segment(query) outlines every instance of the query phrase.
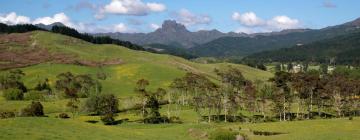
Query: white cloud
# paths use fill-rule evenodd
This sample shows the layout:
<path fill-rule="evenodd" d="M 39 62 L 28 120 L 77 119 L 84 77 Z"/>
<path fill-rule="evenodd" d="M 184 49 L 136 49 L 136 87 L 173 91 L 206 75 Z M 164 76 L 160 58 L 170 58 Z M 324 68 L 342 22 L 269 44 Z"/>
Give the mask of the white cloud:
<path fill-rule="evenodd" d="M 235 30 L 236 33 L 243 33 L 250 34 L 255 33 L 254 29 L 243 27 L 241 27 Z"/>
<path fill-rule="evenodd" d="M 180 11 L 175 13 L 174 15 L 177 21 L 185 25 L 185 26 L 189 26 L 199 24 L 207 24 L 211 23 L 212 20 L 210 16 L 206 15 L 197 15 L 190 12 L 189 10 L 185 9 L 181 9 Z"/>
<path fill-rule="evenodd" d="M 6 24 L 12 25 L 17 24 L 26 24 L 31 23 L 31 21 L 29 17 L 17 15 L 15 12 L 12 12 L 4 15 L 0 15 L 0 22 Z"/>
<path fill-rule="evenodd" d="M 149 25 L 151 29 L 155 30 L 161 27 L 160 26 L 160 25 L 152 23 L 152 24 Z"/>
<path fill-rule="evenodd" d="M 264 24 L 264 22 L 261 18 L 257 17 L 255 13 L 253 12 L 247 12 L 243 14 L 237 13 L 239 12 L 234 12 L 232 16 L 232 19 L 239 22 L 244 25 L 249 26 L 259 26 Z"/>
<path fill-rule="evenodd" d="M 276 16 L 268 20 L 264 20 L 256 16 L 257 15 L 253 12 L 247 12 L 243 14 L 237 13 L 239 12 L 234 12 L 232 16 L 233 20 L 238 22 L 243 26 L 234 31 L 237 32 L 252 33 L 261 32 L 265 32 L 278 31 L 286 29 L 290 29 L 299 28 L 301 27 L 300 22 L 298 19 L 293 19 L 289 17 L 284 15 L 278 16 Z"/>
<path fill-rule="evenodd" d="M 33 24 L 39 24 L 41 23 L 47 25 L 52 24 L 58 22 L 60 22 L 67 26 L 72 27 L 74 28 L 75 26 L 71 21 L 69 17 L 63 13 L 58 13 L 53 16 L 51 17 L 42 17 L 38 18 L 33 21 Z"/>
<path fill-rule="evenodd" d="M 100 33 L 115 32 L 128 33 L 132 33 L 136 32 L 135 28 L 134 30 L 125 25 L 127 24 L 122 23 L 111 25 L 99 25 L 92 23 L 78 23 L 75 28 L 79 31 L 81 32 L 94 33 Z"/>
<path fill-rule="evenodd" d="M 143 16 L 147 15 L 152 12 L 161 12 L 166 10 L 166 6 L 164 4 L 158 3 L 145 3 L 140 0 L 113 0 L 108 4 L 99 9 L 98 13 L 95 14 L 95 18 L 100 19 L 104 18 L 106 13 L 107 14 L 127 15 L 141 16 Z"/>
<path fill-rule="evenodd" d="M 166 6 L 164 4 L 156 3 L 149 3 L 145 4 L 147 5 L 150 10 L 150 11 L 157 12 L 161 12 L 166 10 Z"/>
<path fill-rule="evenodd" d="M 288 29 L 299 28 L 300 26 L 299 20 L 295 19 L 292 19 L 286 16 L 275 16 L 275 17 L 268 21 L 268 25 L 272 28 L 279 29 Z"/>
<path fill-rule="evenodd" d="M 128 28 L 124 25 L 126 24 L 120 23 L 115 25 L 114 26 L 114 31 L 117 32 L 127 32 L 128 30 Z"/>

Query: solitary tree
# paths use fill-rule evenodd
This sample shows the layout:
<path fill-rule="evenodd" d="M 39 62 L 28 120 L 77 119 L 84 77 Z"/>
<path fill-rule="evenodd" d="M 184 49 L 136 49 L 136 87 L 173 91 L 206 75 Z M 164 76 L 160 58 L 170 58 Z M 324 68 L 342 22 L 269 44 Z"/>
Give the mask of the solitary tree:
<path fill-rule="evenodd" d="M 145 116 L 146 106 L 145 108 L 147 100 L 147 99 L 149 95 L 148 91 L 146 91 L 146 87 L 149 85 L 149 81 L 144 79 L 141 79 L 137 81 L 135 89 L 135 92 L 138 93 L 141 99 L 142 111 L 142 116 L 145 117 L 147 116 Z"/>

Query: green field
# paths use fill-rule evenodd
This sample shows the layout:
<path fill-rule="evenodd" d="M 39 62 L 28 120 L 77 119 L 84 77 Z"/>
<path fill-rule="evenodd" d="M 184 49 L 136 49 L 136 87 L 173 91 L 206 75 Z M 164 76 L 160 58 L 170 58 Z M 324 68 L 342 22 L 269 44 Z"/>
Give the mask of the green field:
<path fill-rule="evenodd" d="M 260 124 L 241 124 L 237 123 L 223 124 L 198 124 L 194 123 L 176 124 L 148 125 L 136 123 L 126 123 L 115 126 L 105 126 L 100 123 L 96 124 L 92 124 L 84 122 L 85 119 L 80 117 L 74 120 L 73 119 L 63 120 L 49 117 L 51 118 L 20 118 L 0 120 L 1 129 L 0 130 L 0 139 L 88 139 L 126 139 L 131 140 L 135 139 L 140 140 L 150 140 L 157 139 L 161 140 L 180 139 L 195 139 L 200 138 L 192 135 L 190 130 L 196 130 L 199 134 L 210 132 L 220 128 L 232 128 L 235 132 L 240 127 L 242 128 L 241 132 L 247 134 L 251 140 L 276 140 L 331 140 L 357 140 L 360 136 L 360 118 L 356 118 L 352 121 L 345 119 L 317 120 L 290 122 L 258 123 Z M 281 132 L 287 133 L 273 136 L 257 136 L 250 133 L 249 129 L 254 130 Z"/>
<path fill-rule="evenodd" d="M 235 132 L 241 126 L 241 132 L 248 134 L 251 140 L 272 139 L 294 139 L 303 140 L 312 139 L 317 140 L 322 139 L 337 140 L 356 139 L 360 137 L 360 118 L 356 118 L 351 121 L 344 119 L 316 120 L 291 122 L 282 122 L 251 124 L 245 123 L 214 123 L 208 124 L 204 123 L 196 124 L 197 116 L 193 109 L 185 107 L 181 112 L 180 117 L 184 123 L 182 124 L 170 124 L 152 125 L 133 122 L 128 122 L 113 126 L 105 126 L 100 122 L 93 124 L 85 122 L 91 120 L 99 121 L 99 116 L 88 116 L 81 114 L 74 118 L 66 120 L 55 118 L 58 113 L 67 112 L 65 105 L 68 100 L 54 97 L 42 102 L 45 112 L 48 117 L 20 117 L 8 119 L 0 119 L 0 139 L 109 139 L 150 140 L 157 139 L 161 140 L 180 139 L 203 139 L 207 137 L 198 137 L 197 135 L 207 134 L 216 129 L 221 128 L 227 129 L 232 128 Z M 243 65 L 239 65 L 226 63 L 212 64 L 202 64 L 196 63 L 174 56 L 132 50 L 114 45 L 96 45 L 69 37 L 47 32 L 37 31 L 32 33 L 30 44 L 47 49 L 51 53 L 61 53 L 76 56 L 76 60 L 101 61 L 112 59 L 117 59 L 121 60 L 121 64 L 98 67 L 84 66 L 69 64 L 61 64 L 50 62 L 29 66 L 21 69 L 26 74 L 23 80 L 27 87 L 32 88 L 40 81 L 48 77 L 53 87 L 56 79 L 56 75 L 66 72 L 71 72 L 75 74 L 90 74 L 94 76 L 99 72 L 104 72 L 107 76 L 106 80 L 101 81 L 104 93 L 111 93 L 116 95 L 120 100 L 120 108 L 125 108 L 126 101 L 121 99 L 137 96 L 133 90 L 137 80 L 144 78 L 150 81 L 150 90 L 154 90 L 159 87 L 167 88 L 173 79 L 183 76 L 187 72 L 191 72 L 203 74 L 212 80 L 218 82 L 214 72 L 214 68 L 221 69 L 225 68 L 229 65 L 240 69 L 246 79 L 265 81 L 272 77 L 272 73 L 260 70 Z M 32 101 L 6 101 L 1 95 L 0 100 L 0 111 L 18 111 Z M 287 134 L 272 136 L 255 136 L 250 133 L 249 129 L 256 130 L 282 132 Z M 139 120 L 139 116 L 133 112 L 119 113 L 116 119 L 118 120 L 127 118 L 131 121 Z M 165 113 L 166 106 L 163 106 L 161 114 Z M 189 130 L 197 130 L 194 132 L 189 132 Z"/>

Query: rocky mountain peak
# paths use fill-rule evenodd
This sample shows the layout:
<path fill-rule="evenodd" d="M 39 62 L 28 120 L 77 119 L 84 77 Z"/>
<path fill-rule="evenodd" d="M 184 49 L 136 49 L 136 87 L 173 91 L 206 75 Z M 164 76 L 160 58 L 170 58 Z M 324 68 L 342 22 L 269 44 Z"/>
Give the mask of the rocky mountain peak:
<path fill-rule="evenodd" d="M 165 20 L 162 25 L 162 26 L 159 30 L 163 31 L 172 32 L 188 32 L 188 31 L 185 26 L 179 23 L 178 23 L 174 20 Z"/>

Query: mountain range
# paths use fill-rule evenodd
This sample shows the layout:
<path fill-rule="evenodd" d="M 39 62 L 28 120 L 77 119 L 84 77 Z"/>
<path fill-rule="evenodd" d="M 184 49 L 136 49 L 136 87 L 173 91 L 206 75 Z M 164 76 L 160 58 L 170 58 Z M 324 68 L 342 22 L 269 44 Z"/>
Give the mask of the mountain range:
<path fill-rule="evenodd" d="M 230 33 L 223 33 L 217 30 L 211 30 L 207 31 L 205 30 L 194 32 L 189 31 L 185 26 L 175 21 L 169 20 L 164 21 L 161 27 L 153 32 L 147 33 L 97 33 L 96 36 L 109 36 L 112 38 L 127 41 L 141 45 L 145 48 L 149 48 L 156 52 L 170 54 L 187 58 L 201 57 L 234 58 L 242 58 L 248 56 L 255 57 L 251 54 L 261 54 L 260 57 L 265 55 L 259 52 L 276 50 L 284 48 L 290 48 L 310 44 L 324 40 L 327 41 L 340 36 L 344 36 L 355 33 L 360 32 L 360 18 L 356 19 L 356 20 L 342 24 L 319 29 L 296 29 L 284 30 L 279 32 L 261 33 L 251 34 L 228 32 Z M 52 26 L 65 26 L 60 23 L 55 23 L 50 25 L 44 25 L 38 24 L 37 26 L 48 30 L 52 28 Z"/>
<path fill-rule="evenodd" d="M 221 37 L 230 36 L 235 37 L 248 36 L 243 33 L 236 33 L 232 32 L 228 33 L 223 33 L 219 31 L 214 29 L 209 31 L 203 30 L 195 32 L 190 31 L 183 25 L 172 20 L 165 20 L 160 28 L 153 32 L 147 33 L 99 33 L 95 35 L 102 36 L 109 36 L 113 38 L 132 42 L 138 44 L 142 45 L 153 44 L 159 44 L 189 48 L 194 47 L 200 44 L 202 44 Z"/>
<path fill-rule="evenodd" d="M 164 21 L 161 27 L 153 32 L 147 33 L 100 33 L 95 35 L 100 36 L 110 36 L 111 38 L 123 40 L 150 47 L 155 47 L 148 44 L 158 44 L 154 46 L 162 46 L 162 48 L 170 49 L 173 47 L 179 48 L 180 47 L 186 49 L 188 54 L 201 57 L 234 57 L 241 58 L 258 52 L 283 48 L 289 48 L 298 45 L 308 44 L 317 41 L 327 39 L 346 34 L 356 32 L 360 26 L 360 18 L 353 21 L 336 26 L 332 26 L 321 29 L 291 29 L 278 32 L 260 33 L 250 34 L 230 32 L 228 33 L 223 33 L 217 30 L 211 30 L 207 31 L 205 30 L 194 32 L 187 30 L 185 26 L 175 21 L 169 20 Z"/>
<path fill-rule="evenodd" d="M 249 55 L 255 53 L 263 51 L 272 50 L 283 48 L 289 48 L 294 46 L 306 44 L 321 40 L 328 39 L 338 36 L 356 32 L 359 30 L 359 23 L 360 19 L 343 24 L 335 26 L 328 27 L 321 29 L 308 29 L 295 32 L 289 32 L 281 34 L 258 35 L 251 37 L 223 37 L 192 48 L 189 50 L 194 54 L 198 56 L 226 57 L 241 57 Z"/>

